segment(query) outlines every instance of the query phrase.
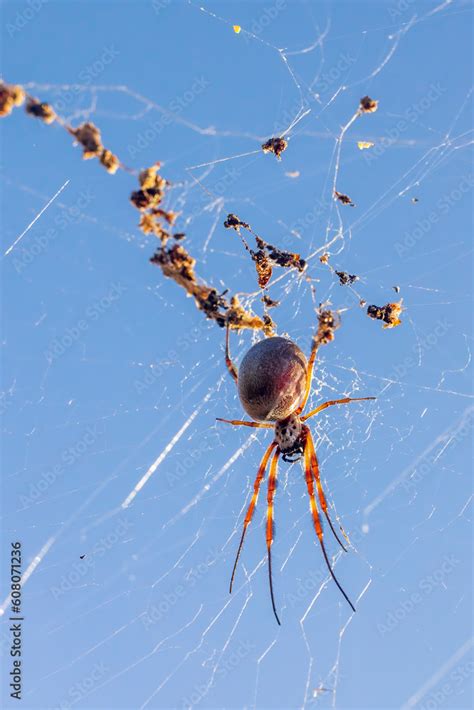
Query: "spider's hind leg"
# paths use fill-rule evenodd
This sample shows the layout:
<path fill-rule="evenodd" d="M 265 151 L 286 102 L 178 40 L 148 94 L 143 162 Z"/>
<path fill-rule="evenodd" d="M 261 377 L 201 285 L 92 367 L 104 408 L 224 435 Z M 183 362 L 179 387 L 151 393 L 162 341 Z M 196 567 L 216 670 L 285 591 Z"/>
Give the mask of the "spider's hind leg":
<path fill-rule="evenodd" d="M 229 592 L 232 593 L 233 584 L 238 562 L 240 557 L 247 529 L 252 519 L 258 497 L 261 484 L 264 477 L 268 462 L 273 451 L 277 445 L 273 441 L 267 449 L 261 461 L 254 484 L 254 490 L 245 518 L 241 537 L 233 568 L 230 583 Z"/>
<path fill-rule="evenodd" d="M 308 493 L 310 500 L 310 509 L 312 514 L 314 527 L 316 532 L 327 567 L 336 585 L 354 612 L 355 608 L 336 577 L 329 561 L 324 543 L 322 526 L 318 508 L 314 492 L 314 479 L 318 482 L 319 476 L 319 471 L 317 479 L 313 467 L 313 460 L 311 447 L 312 443 L 311 434 L 306 427 L 306 436 L 304 456 L 305 467 L 305 475 Z M 326 515 L 332 530 L 342 547 L 342 545 L 333 528 L 328 515 Z M 317 482 L 319 498 L 321 503 L 321 498 L 319 493 L 320 489 Z"/>
<path fill-rule="evenodd" d="M 319 470 L 319 465 L 311 433 L 307 427 L 306 429 L 306 439 L 308 450 L 308 455 L 313 476 L 315 480 L 321 507 L 335 538 L 343 550 L 347 552 L 346 548 L 335 531 L 334 527 L 329 515 L 327 501 L 322 486 Z M 347 535 L 340 524 L 339 524 L 341 532 L 346 540 L 349 541 Z"/>
<path fill-rule="evenodd" d="M 272 568 L 271 547 L 273 543 L 274 532 L 273 521 L 273 514 L 274 498 L 277 485 L 278 461 L 280 451 L 277 446 L 271 462 L 268 482 L 267 503 L 267 514 L 266 537 L 269 581 L 271 601 L 274 615 L 279 626 L 281 623 L 277 613 L 273 589 Z"/>

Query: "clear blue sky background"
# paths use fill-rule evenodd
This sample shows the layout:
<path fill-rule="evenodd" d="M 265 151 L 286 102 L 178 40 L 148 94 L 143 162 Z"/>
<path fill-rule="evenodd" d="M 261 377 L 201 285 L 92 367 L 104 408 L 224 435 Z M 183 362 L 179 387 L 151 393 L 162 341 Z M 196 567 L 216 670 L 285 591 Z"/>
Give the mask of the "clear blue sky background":
<path fill-rule="evenodd" d="M 254 270 L 236 235 L 221 226 L 227 212 L 235 212 L 267 240 L 309 255 L 334 238 L 340 225 L 345 234 L 330 247 L 334 267 L 360 276 L 356 292 L 377 306 L 398 298 L 391 287 L 398 284 L 405 308 L 402 327 L 389 331 L 367 318 L 356 297 L 337 282 L 315 254 L 307 269 L 316 290 L 313 304 L 308 282 L 288 272 L 269 292 L 283 304 L 273 313 L 279 328 L 307 350 L 315 324 L 314 305 L 327 300 L 344 311 L 336 340 L 320 353 L 312 403 L 347 393 L 379 396 L 376 403 L 329 410 L 313 423 L 325 486 L 355 549 L 336 560 L 338 576 L 359 609 L 354 617 L 326 573 L 312 526 L 300 464 L 282 464 L 276 501 L 275 592 L 283 626 L 278 628 L 272 615 L 264 559 L 265 490 L 248 535 L 233 597 L 228 596 L 228 581 L 253 478 L 268 435 L 215 424 L 215 416 L 242 416 L 235 388 L 223 365 L 223 331 L 206 321 L 183 292 L 148 262 L 155 244 L 140 233 L 128 196 L 137 179 L 123 171 L 111 178 L 96 161 L 83 161 L 66 132 L 31 119 L 20 110 L 2 121 L 2 255 L 67 179 L 68 186 L 3 261 L 2 474 L 1 601 L 7 597 L 10 541 L 22 541 L 25 569 L 39 553 L 41 560 L 24 587 L 23 708 L 326 707 L 355 708 L 472 707 L 472 418 L 472 132 L 471 71 L 472 4 L 455 0 L 432 14 L 437 2 L 205 2 L 223 21 L 189 3 L 163 2 L 2 2 L 2 72 L 6 81 L 22 83 L 75 124 L 89 118 L 101 127 L 104 143 L 134 169 L 162 160 L 164 174 L 173 184 L 169 199 L 201 275 L 221 290 L 255 292 Z M 312 110 L 296 127 L 281 162 L 261 153 L 192 171 L 221 203 L 193 183 L 187 167 L 258 149 L 262 140 L 286 129 L 302 105 Z M 365 93 L 380 101 L 378 112 L 359 118 L 344 137 L 337 186 L 357 207 L 339 207 L 331 200 L 335 141 Z M 2 620 L 2 704 L 13 707 L 8 688 L 10 633 Z M 176 434 L 180 436 L 128 508 L 120 505 Z M 248 331 L 232 339 L 237 360 L 253 340 Z M 376 143 L 370 151 L 359 151 L 358 139 Z M 232 32 L 234 22 L 256 35 Z M 277 48 L 284 48 L 295 82 Z M 59 342 L 66 346 L 52 358 L 50 349 Z"/>

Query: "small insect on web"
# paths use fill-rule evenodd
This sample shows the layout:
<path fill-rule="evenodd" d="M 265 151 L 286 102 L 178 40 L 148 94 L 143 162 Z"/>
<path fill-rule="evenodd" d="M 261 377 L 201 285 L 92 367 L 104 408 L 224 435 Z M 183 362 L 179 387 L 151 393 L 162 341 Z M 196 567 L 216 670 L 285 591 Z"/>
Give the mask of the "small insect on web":
<path fill-rule="evenodd" d="M 327 567 L 335 583 L 354 612 L 355 608 L 337 579 L 328 558 L 323 537 L 323 528 L 314 489 L 315 483 L 320 506 L 335 538 L 343 550 L 347 551 L 335 530 L 329 515 L 327 502 L 321 483 L 318 461 L 311 433 L 305 421 L 330 406 L 357 401 L 374 400 L 376 397 L 351 398 L 347 397 L 325 402 L 302 416 L 309 397 L 315 360 L 319 346 L 333 340 L 338 323 L 331 311 L 324 310 L 319 313 L 319 325 L 317 333 L 313 340 L 309 362 L 297 345 L 289 339 L 280 337 L 270 337 L 256 343 L 245 355 L 238 371 L 231 358 L 229 347 L 229 323 L 227 323 L 225 356 L 227 368 L 237 385 L 240 401 L 252 421 L 217 419 L 236 426 L 270 429 L 274 428 L 275 436 L 262 458 L 254 484 L 254 491 L 245 517 L 243 529 L 232 573 L 229 592 L 232 592 L 233 582 L 248 526 L 252 519 L 261 486 L 270 458 L 271 462 L 268 483 L 266 537 L 270 593 L 273 611 L 279 626 L 280 622 L 276 609 L 273 589 L 271 551 L 273 540 L 273 508 L 277 482 L 278 460 L 281 454 L 283 461 L 294 462 L 303 457 L 305 477 L 314 526 Z"/>

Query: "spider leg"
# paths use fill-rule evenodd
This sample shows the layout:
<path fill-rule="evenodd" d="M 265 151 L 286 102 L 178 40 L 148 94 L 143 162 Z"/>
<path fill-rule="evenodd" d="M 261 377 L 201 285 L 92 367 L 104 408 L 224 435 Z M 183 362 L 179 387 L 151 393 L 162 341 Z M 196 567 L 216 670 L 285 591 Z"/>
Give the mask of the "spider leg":
<path fill-rule="evenodd" d="M 231 424 L 235 426 L 244 426 L 256 428 L 273 428 L 273 425 L 256 422 L 245 421 L 239 420 L 229 420 L 221 418 L 216 418 L 216 421 L 220 421 L 222 422 Z"/>
<path fill-rule="evenodd" d="M 267 504 L 267 514 L 266 537 L 268 560 L 269 583 L 270 589 L 271 600 L 274 614 L 278 624 L 281 625 L 276 609 L 273 589 L 271 557 L 271 546 L 273 542 L 273 504 L 277 483 L 278 460 L 280 453 L 279 449 L 277 448 L 272 459 L 268 483 Z"/>
<path fill-rule="evenodd" d="M 225 358 L 225 362 L 230 374 L 236 383 L 238 379 L 237 369 L 232 360 L 230 355 L 229 338 L 230 329 L 229 327 L 229 323 L 227 323 L 226 330 L 226 335 Z"/>
<path fill-rule="evenodd" d="M 334 528 L 328 512 L 328 507 L 326 498 L 321 484 L 319 469 L 319 465 L 311 433 L 305 426 L 306 432 L 306 439 L 308 450 L 308 454 L 314 478 L 316 483 L 320 504 L 328 523 L 335 538 L 343 550 L 347 553 L 347 550 L 337 534 Z M 341 526 L 344 537 L 348 538 Z"/>
<path fill-rule="evenodd" d="M 306 405 L 310 393 L 313 374 L 314 364 L 319 344 L 318 340 L 314 336 L 312 344 L 312 347 L 308 363 L 306 384 L 305 393 L 301 405 L 295 410 L 294 414 L 300 414 L 304 409 Z"/>
<path fill-rule="evenodd" d="M 364 397 L 362 398 L 344 398 L 337 400 L 331 400 L 319 405 L 316 409 L 312 410 L 307 414 L 300 418 L 304 421 L 330 406 L 349 403 L 355 401 L 360 401 L 375 400 L 377 397 Z"/>
<path fill-rule="evenodd" d="M 254 484 L 254 492 L 245 517 L 243 529 L 231 577 L 229 591 L 231 594 L 238 562 L 242 549 L 247 528 L 251 521 L 257 501 L 261 483 L 264 477 L 267 465 L 271 454 L 276 445 L 276 442 L 272 442 L 266 451 L 261 461 Z"/>
<path fill-rule="evenodd" d="M 334 581 L 342 594 L 354 612 L 356 611 L 354 606 L 338 581 L 333 571 L 327 555 L 323 539 L 323 532 L 318 509 L 314 493 L 313 477 L 311 467 L 311 459 L 308 446 L 306 443 L 304 452 L 305 468 L 305 475 L 308 493 L 310 498 L 310 509 L 312 514 L 314 526 L 325 560 L 328 569 Z"/>

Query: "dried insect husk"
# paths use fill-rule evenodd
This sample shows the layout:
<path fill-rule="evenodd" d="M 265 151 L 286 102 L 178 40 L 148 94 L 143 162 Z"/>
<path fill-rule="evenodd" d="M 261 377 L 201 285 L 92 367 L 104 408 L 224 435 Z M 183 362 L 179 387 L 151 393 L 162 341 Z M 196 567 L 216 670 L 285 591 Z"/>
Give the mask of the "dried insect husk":
<path fill-rule="evenodd" d="M 25 93 L 22 87 L 18 85 L 10 85 L 0 82 L 0 117 L 4 117 L 10 114 L 13 108 L 22 105 L 25 99 Z"/>
<path fill-rule="evenodd" d="M 260 288 L 264 289 L 270 281 L 272 274 L 272 267 L 266 254 L 264 250 L 260 250 L 256 252 L 252 252 L 252 257 L 255 263 L 257 273 L 258 281 Z"/>
<path fill-rule="evenodd" d="M 381 320 L 384 322 L 383 329 L 390 329 L 398 326 L 402 322 L 399 317 L 403 309 L 402 302 L 403 304 L 403 298 L 399 302 L 389 303 L 381 307 L 374 305 L 369 305 L 367 309 L 367 315 L 371 318 L 377 320 Z"/>
<path fill-rule="evenodd" d="M 286 149 L 289 143 L 282 137 L 272 137 L 262 144 L 262 149 L 264 153 L 272 153 L 276 156 L 278 160 L 281 160 L 281 155 Z"/>
<path fill-rule="evenodd" d="M 350 274 L 348 272 L 342 271 L 337 271 L 336 269 L 335 273 L 338 277 L 341 285 L 351 285 L 359 279 L 360 278 L 356 275 Z"/>
<path fill-rule="evenodd" d="M 25 108 L 26 113 L 40 119 L 46 124 L 50 124 L 55 121 L 57 117 L 51 105 L 45 102 L 41 102 L 31 97 L 30 96 L 27 100 Z"/>
<path fill-rule="evenodd" d="M 110 150 L 104 149 L 100 156 L 100 161 L 102 165 L 106 168 L 107 172 L 111 174 L 115 174 L 120 166 L 120 161 Z"/>
<path fill-rule="evenodd" d="M 334 196 L 337 201 L 341 202 L 341 204 L 348 205 L 352 207 L 356 206 L 355 205 L 355 204 L 349 196 L 343 193 L 341 193 L 335 190 L 334 192 Z"/>
<path fill-rule="evenodd" d="M 335 336 L 335 332 L 340 326 L 340 318 L 338 314 L 328 309 L 321 309 L 318 314 L 318 330 L 315 339 L 318 344 L 326 344 L 334 340 Z"/>
<path fill-rule="evenodd" d="M 71 130 L 72 135 L 74 136 L 76 140 L 83 148 L 83 159 L 89 159 L 100 156 L 104 149 L 102 145 L 100 131 L 92 122 L 86 122 L 76 128 Z"/>
<path fill-rule="evenodd" d="M 362 113 L 373 113 L 377 110 L 379 101 L 373 99 L 368 96 L 365 96 L 360 99 L 360 103 L 359 110 Z"/>

